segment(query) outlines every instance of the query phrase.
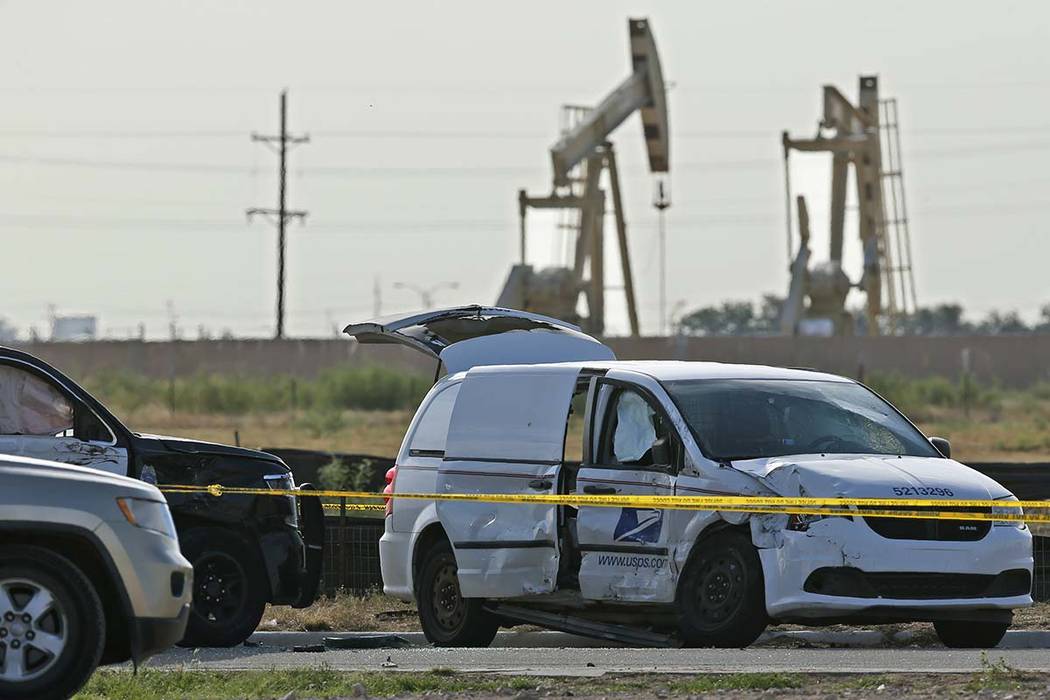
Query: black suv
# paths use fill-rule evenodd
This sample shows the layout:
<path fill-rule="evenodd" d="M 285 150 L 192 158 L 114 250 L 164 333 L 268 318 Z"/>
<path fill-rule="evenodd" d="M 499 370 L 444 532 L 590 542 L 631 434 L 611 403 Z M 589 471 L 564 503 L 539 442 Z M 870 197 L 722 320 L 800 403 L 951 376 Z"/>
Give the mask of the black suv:
<path fill-rule="evenodd" d="M 167 493 L 167 499 L 174 518 L 182 552 L 194 567 L 193 602 L 183 646 L 230 646 L 244 641 L 258 625 L 266 602 L 307 608 L 316 598 L 321 572 L 325 520 L 319 499 L 253 495 L 212 496 L 205 493 Z M 87 466 L 161 485 L 210 485 L 278 489 L 296 488 L 289 467 L 276 456 L 250 449 L 169 437 L 133 433 L 89 393 L 49 364 L 27 353 L 0 346 L 0 453 Z"/>

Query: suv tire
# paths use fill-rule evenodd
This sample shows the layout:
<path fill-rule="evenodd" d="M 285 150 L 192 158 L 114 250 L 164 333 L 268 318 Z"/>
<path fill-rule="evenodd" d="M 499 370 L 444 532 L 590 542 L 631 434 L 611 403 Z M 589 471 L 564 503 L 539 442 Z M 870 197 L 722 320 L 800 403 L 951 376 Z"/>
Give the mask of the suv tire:
<path fill-rule="evenodd" d="M 267 575 L 254 550 L 235 534 L 216 528 L 197 528 L 180 537 L 182 553 L 194 565 L 193 598 L 186 633 L 178 645 L 186 647 L 230 647 L 241 643 L 255 631 L 262 617 L 268 596 Z"/>
<path fill-rule="evenodd" d="M 68 698 L 83 686 L 98 665 L 105 643 L 105 618 L 98 595 L 87 577 L 69 560 L 45 548 L 34 546 L 1 546 L 0 551 L 0 648 L 0 674 L 13 673 L 23 678 L 14 680 L 0 678 L 0 697 L 16 699 L 27 698 Z M 14 670 L 12 664 L 18 662 L 19 668 Z"/>
<path fill-rule="evenodd" d="M 455 556 L 448 542 L 436 545 L 425 555 L 420 570 L 417 592 L 418 612 L 422 629 L 427 640 L 436 646 L 457 647 L 488 647 L 499 629 L 499 620 L 482 608 L 484 600 L 461 598 Z"/>
<path fill-rule="evenodd" d="M 758 554 L 749 537 L 739 531 L 725 531 L 696 543 L 696 550 L 685 567 L 678 588 L 677 603 L 680 635 L 686 647 L 706 647 L 743 648 L 754 642 L 766 628 L 768 621 L 765 605 L 763 576 Z"/>
<path fill-rule="evenodd" d="M 939 639 L 947 648 L 992 648 L 998 645 L 1004 636 L 1011 623 L 1005 622 L 976 622 L 956 620 L 934 622 L 934 626 Z"/>

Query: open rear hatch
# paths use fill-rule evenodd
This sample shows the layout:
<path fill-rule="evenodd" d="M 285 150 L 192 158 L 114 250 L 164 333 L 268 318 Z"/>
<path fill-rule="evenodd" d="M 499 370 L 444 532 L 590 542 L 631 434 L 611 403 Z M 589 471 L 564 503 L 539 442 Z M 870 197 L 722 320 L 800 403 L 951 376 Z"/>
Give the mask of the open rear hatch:
<path fill-rule="evenodd" d="M 485 365 L 504 365 L 560 362 L 614 360 L 615 356 L 610 348 L 583 332 L 576 326 L 551 317 L 510 309 L 472 305 L 431 311 L 391 316 L 346 326 L 343 332 L 363 343 L 394 343 L 408 346 L 441 361 L 450 374 Z"/>

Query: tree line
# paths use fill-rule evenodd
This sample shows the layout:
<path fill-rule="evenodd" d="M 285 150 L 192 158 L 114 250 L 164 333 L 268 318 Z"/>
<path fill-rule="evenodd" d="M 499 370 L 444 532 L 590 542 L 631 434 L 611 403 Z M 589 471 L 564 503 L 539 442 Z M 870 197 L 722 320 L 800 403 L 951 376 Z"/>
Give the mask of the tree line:
<path fill-rule="evenodd" d="M 954 302 L 927 307 L 922 307 L 898 320 L 896 335 L 941 336 L 981 334 L 988 335 L 1050 334 L 1050 303 L 1043 305 L 1038 319 L 1029 325 L 1016 311 L 992 311 L 976 321 L 967 320 L 963 306 Z M 702 307 L 683 315 L 674 325 L 674 331 L 679 334 L 705 336 L 759 336 L 780 334 L 779 320 L 784 298 L 766 293 L 758 303 L 747 301 L 726 301 L 719 305 Z M 853 309 L 856 334 L 866 334 L 866 317 L 861 309 Z"/>

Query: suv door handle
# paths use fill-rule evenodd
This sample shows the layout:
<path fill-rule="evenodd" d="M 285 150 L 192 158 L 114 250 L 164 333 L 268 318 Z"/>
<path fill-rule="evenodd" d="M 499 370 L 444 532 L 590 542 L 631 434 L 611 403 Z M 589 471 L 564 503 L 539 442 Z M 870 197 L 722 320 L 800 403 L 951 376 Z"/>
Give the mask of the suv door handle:
<path fill-rule="evenodd" d="M 537 490 L 549 490 L 553 485 L 552 481 L 543 479 L 535 479 L 528 482 L 528 486 L 532 489 Z"/>
<path fill-rule="evenodd" d="M 616 494 L 617 491 L 615 487 L 607 486 L 602 486 L 588 485 L 583 488 L 584 494 L 603 495 L 611 495 Z"/>

